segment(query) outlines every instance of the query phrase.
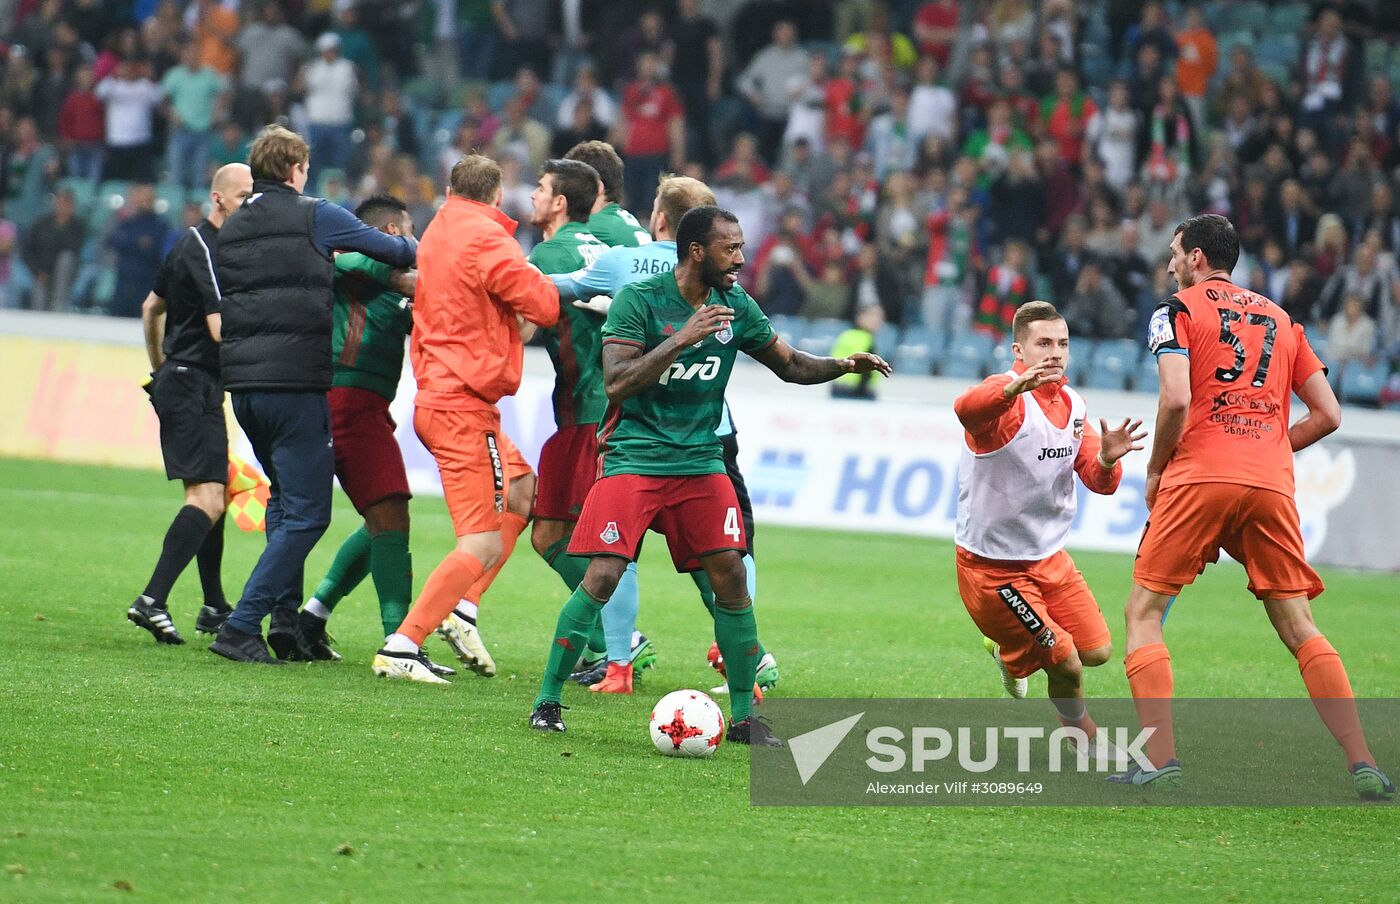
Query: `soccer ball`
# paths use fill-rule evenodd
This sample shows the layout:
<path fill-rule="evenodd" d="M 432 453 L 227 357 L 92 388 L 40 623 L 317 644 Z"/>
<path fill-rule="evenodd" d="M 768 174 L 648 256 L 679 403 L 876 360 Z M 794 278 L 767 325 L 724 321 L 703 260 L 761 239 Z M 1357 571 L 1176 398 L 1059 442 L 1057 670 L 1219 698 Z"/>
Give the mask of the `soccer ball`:
<path fill-rule="evenodd" d="M 650 735 L 658 750 L 664 755 L 684 757 L 706 757 L 712 755 L 721 743 L 725 732 L 725 720 L 722 710 L 711 698 L 701 691 L 688 689 L 675 691 L 664 696 L 653 708 L 650 719 Z"/>

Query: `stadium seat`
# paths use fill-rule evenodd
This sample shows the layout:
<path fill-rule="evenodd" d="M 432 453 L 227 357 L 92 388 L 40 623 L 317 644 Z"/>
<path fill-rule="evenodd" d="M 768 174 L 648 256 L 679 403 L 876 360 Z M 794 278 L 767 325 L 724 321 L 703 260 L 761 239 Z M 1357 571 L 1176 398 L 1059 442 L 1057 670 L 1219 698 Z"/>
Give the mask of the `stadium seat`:
<path fill-rule="evenodd" d="M 1009 340 L 994 344 L 986 360 L 986 367 L 989 373 L 996 373 L 1008 371 L 1014 365 L 1014 354 L 1011 349 Z"/>
<path fill-rule="evenodd" d="M 891 356 L 891 363 L 895 373 L 902 375 L 927 376 L 931 374 L 934 360 L 934 355 L 928 346 L 920 344 L 910 344 L 900 343 L 894 349 Z"/>
<path fill-rule="evenodd" d="M 1233 30 L 1221 36 L 1219 43 L 1221 57 L 1226 59 L 1236 46 L 1243 46 L 1255 51 L 1255 39 L 1253 34 L 1248 31 L 1240 30 Z"/>
<path fill-rule="evenodd" d="M 969 359 L 957 359 L 945 358 L 940 369 L 942 377 L 971 381 L 977 381 L 982 379 L 987 375 L 980 362 Z"/>
<path fill-rule="evenodd" d="M 916 345 L 926 347 L 937 361 L 945 352 L 947 342 L 946 336 L 942 332 L 931 327 L 923 326 L 912 326 L 905 329 L 899 336 L 897 345 Z"/>
<path fill-rule="evenodd" d="M 1343 369 L 1340 379 L 1340 395 L 1343 402 L 1354 404 L 1377 405 L 1382 390 L 1389 375 L 1389 365 L 1385 361 L 1369 367 L 1354 362 Z"/>
<path fill-rule="evenodd" d="M 125 205 L 129 186 L 129 182 L 113 180 L 105 182 L 99 187 L 89 215 L 89 227 L 94 233 L 101 232 L 116 214 Z"/>
<path fill-rule="evenodd" d="M 1160 385 L 1159 373 L 1155 356 L 1149 354 L 1143 356 L 1133 380 L 1133 389 L 1140 392 L 1155 394 L 1159 391 Z"/>
<path fill-rule="evenodd" d="M 949 376 L 979 379 L 989 373 L 988 359 L 996 342 L 992 335 L 978 331 L 965 333 L 952 338 L 942 364 L 942 375 Z"/>
<path fill-rule="evenodd" d="M 1137 366 L 1141 353 L 1142 347 L 1140 343 L 1133 339 L 1117 339 L 1115 340 L 1105 340 L 1099 343 L 1094 353 L 1094 367 L 1103 366 L 1120 369 L 1130 373 Z"/>
<path fill-rule="evenodd" d="M 1255 46 L 1256 58 L 1261 66 L 1268 65 L 1280 65 L 1286 68 L 1290 68 L 1297 62 L 1300 50 L 1299 39 L 1295 34 L 1274 34 L 1269 36 L 1268 40 L 1257 42 Z"/>
<path fill-rule="evenodd" d="M 1370 72 L 1383 71 L 1391 61 L 1391 52 L 1390 45 L 1382 38 L 1371 38 L 1364 43 L 1363 54 L 1365 68 Z"/>
<path fill-rule="evenodd" d="M 1326 363 L 1328 345 L 1326 336 L 1322 334 L 1316 324 L 1305 327 L 1305 334 L 1309 344 L 1316 355 Z"/>
<path fill-rule="evenodd" d="M 1134 340 L 1124 339 L 1099 342 L 1091 357 L 1090 364 L 1082 384 L 1088 388 L 1119 390 L 1125 390 L 1138 365 L 1139 347 Z"/>
<path fill-rule="evenodd" d="M 1294 35 L 1300 32 L 1307 23 L 1311 13 L 1307 3 L 1284 3 L 1275 7 L 1270 15 L 1270 35 L 1279 35 L 1283 34 Z"/>
<path fill-rule="evenodd" d="M 542 87 L 541 95 L 534 108 L 541 122 L 552 130 L 557 120 L 558 111 L 570 89 L 566 86 L 549 83 Z"/>
<path fill-rule="evenodd" d="M 1070 364 L 1066 374 L 1072 383 L 1082 383 L 1087 379 L 1098 344 L 1096 340 L 1071 336 L 1070 347 Z"/>
<path fill-rule="evenodd" d="M 850 328 L 850 323 L 834 318 L 822 318 L 808 322 L 806 334 L 795 344 L 799 348 L 813 355 L 829 355 L 837 337 L 845 330 Z"/>
<path fill-rule="evenodd" d="M 892 324 L 886 324 L 874 335 L 874 347 L 877 353 L 883 356 L 892 352 L 899 344 L 899 329 Z"/>
<path fill-rule="evenodd" d="M 777 335 L 790 345 L 795 346 L 806 334 L 807 321 L 799 317 L 779 314 L 769 318 L 770 324 Z"/>
<path fill-rule="evenodd" d="M 187 194 L 183 187 L 162 182 L 157 189 L 157 198 L 155 204 L 155 211 L 163 216 L 173 227 L 178 228 L 183 225 L 183 209 Z"/>

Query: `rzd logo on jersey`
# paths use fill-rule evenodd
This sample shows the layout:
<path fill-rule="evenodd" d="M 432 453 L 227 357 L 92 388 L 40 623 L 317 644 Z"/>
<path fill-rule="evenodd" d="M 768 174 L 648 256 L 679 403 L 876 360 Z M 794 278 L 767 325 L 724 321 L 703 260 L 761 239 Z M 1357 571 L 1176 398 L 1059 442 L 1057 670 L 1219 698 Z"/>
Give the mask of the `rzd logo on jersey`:
<path fill-rule="evenodd" d="M 681 362 L 674 362 L 666 372 L 661 375 L 659 382 L 663 385 L 667 385 L 674 380 L 695 380 L 708 381 L 713 380 L 718 376 L 722 362 L 718 356 L 709 356 L 703 361 L 687 365 Z"/>
<path fill-rule="evenodd" d="M 600 535 L 600 539 L 605 543 L 610 545 L 616 543 L 620 538 L 620 533 L 615 521 L 609 521 Z"/>

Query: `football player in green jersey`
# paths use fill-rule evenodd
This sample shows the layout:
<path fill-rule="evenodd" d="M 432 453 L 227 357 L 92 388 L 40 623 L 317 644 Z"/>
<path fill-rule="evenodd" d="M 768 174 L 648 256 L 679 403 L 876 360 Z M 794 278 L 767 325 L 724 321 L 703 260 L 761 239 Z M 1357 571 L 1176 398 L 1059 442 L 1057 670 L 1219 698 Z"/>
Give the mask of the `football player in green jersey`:
<path fill-rule="evenodd" d="M 608 247 L 635 247 L 652 242 L 652 238 L 647 228 L 637 220 L 635 216 L 621 206 L 624 168 L 623 162 L 611 144 L 596 139 L 578 143 L 566 153 L 566 158 L 586 163 L 598 173 L 603 188 L 594 203 L 587 224 L 588 231 Z"/>
<path fill-rule="evenodd" d="M 336 605 L 369 575 L 379 598 L 381 618 L 386 634 L 394 633 L 412 603 L 412 570 L 408 539 L 410 493 L 402 455 L 394 436 L 396 426 L 389 412 L 402 373 L 405 342 L 412 325 L 411 305 L 417 271 L 398 271 L 358 253 L 336 254 L 332 344 L 334 371 L 329 398 L 336 476 L 365 522 L 342 543 L 329 570 L 299 615 L 299 628 L 308 650 L 316 659 L 339 659 L 326 634 L 326 623 Z M 405 205 L 390 195 L 374 195 L 358 205 L 356 216 L 390 235 L 414 235 L 414 225 Z M 444 675 L 453 670 L 438 666 Z"/>
<path fill-rule="evenodd" d="M 650 527 L 665 535 L 678 572 L 704 570 L 716 594 L 715 639 L 728 668 L 732 719 L 726 738 L 737 743 L 780 744 L 761 722 L 752 718 L 752 693 L 758 659 L 757 630 L 744 567 L 745 530 L 732 484 L 725 473 L 721 440 L 715 433 L 723 410 L 724 394 L 738 351 L 748 353 L 788 383 L 827 383 L 847 373 L 891 372 L 880 356 L 862 353 L 841 359 L 814 356 L 794 349 L 776 335 L 765 315 L 736 281 L 744 262 L 742 232 L 736 216 L 711 205 L 686 212 L 677 229 L 677 267 L 622 289 L 612 303 L 603 333 L 603 375 L 609 406 L 599 435 L 601 478 L 589 493 L 568 551 L 591 559 L 584 578 L 560 613 L 530 725 L 540 731 L 565 731 L 561 710 L 562 689 L 599 615 Z"/>

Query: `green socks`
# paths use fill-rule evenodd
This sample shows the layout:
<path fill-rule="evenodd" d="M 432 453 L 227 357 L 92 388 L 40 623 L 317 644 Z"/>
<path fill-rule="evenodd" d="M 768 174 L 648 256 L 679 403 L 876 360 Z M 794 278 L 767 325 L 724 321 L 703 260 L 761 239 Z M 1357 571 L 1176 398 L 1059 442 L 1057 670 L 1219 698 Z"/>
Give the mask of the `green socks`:
<path fill-rule="evenodd" d="M 339 601 L 361 583 L 371 570 L 371 539 L 367 528 L 362 525 L 344 541 L 337 552 L 330 568 L 313 595 L 328 610 L 333 611 Z"/>
<path fill-rule="evenodd" d="M 575 556 L 567 554 L 568 537 L 558 541 L 547 548 L 544 557 L 549 566 L 558 574 L 571 592 L 579 587 L 587 570 L 589 559 L 585 557 Z"/>
<path fill-rule="evenodd" d="M 701 601 L 713 619 L 716 619 L 716 597 L 706 574 L 703 570 L 690 573 L 692 578 L 700 593 Z M 758 650 L 758 659 L 762 659 L 767 652 L 760 640 Z"/>
<path fill-rule="evenodd" d="M 399 531 L 389 531 L 373 536 L 370 541 L 370 569 L 378 597 L 382 622 L 385 636 L 395 633 L 407 615 L 412 599 L 412 569 L 408 533 Z"/>
<path fill-rule="evenodd" d="M 366 527 L 362 526 L 345 540 L 337 552 L 329 570 L 313 596 L 329 611 L 333 611 L 337 604 L 368 576 L 372 575 L 380 606 L 381 618 L 386 636 L 395 632 L 406 616 L 412 600 L 412 570 L 407 533 L 396 531 L 386 532 L 372 537 Z"/>
<path fill-rule="evenodd" d="M 761 656 L 755 617 L 751 599 L 739 601 L 741 608 L 727 608 L 717 605 L 714 610 L 715 639 L 725 663 L 730 693 L 732 721 L 738 722 L 750 717 L 757 664 Z"/>
<path fill-rule="evenodd" d="M 535 707 L 545 702 L 560 702 L 564 684 L 572 673 L 594 627 L 599 623 L 603 602 L 596 599 L 580 584 L 571 595 L 560 612 Z"/>

